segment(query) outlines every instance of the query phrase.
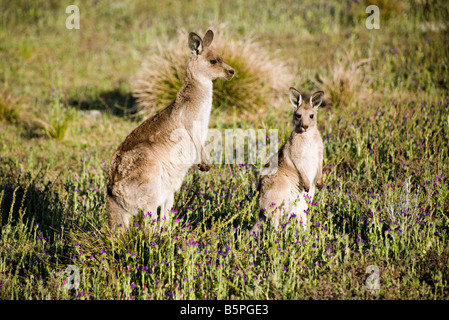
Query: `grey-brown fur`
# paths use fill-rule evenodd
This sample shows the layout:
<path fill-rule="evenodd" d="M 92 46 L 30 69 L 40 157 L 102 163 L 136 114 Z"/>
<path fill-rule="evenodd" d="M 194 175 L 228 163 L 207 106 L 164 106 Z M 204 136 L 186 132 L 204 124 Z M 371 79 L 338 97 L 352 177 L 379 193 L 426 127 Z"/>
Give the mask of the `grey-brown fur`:
<path fill-rule="evenodd" d="M 187 63 L 185 83 L 178 93 L 174 102 L 157 114 L 146 120 L 131 132 L 115 152 L 112 158 L 109 169 L 107 191 L 107 209 L 110 228 L 114 228 L 121 224 L 126 230 L 129 225 L 129 219 L 139 213 L 151 214 L 152 219 L 157 219 L 157 208 L 161 206 L 161 220 L 168 220 L 168 214 L 173 205 L 174 193 L 180 188 L 187 170 L 193 165 L 198 151 L 200 162 L 200 169 L 204 171 L 209 169 L 208 155 L 204 149 L 212 103 L 212 80 L 219 78 L 230 80 L 234 75 L 234 70 L 222 60 L 219 54 L 210 47 L 214 35 L 212 31 L 208 30 L 203 39 L 192 32 L 189 36 L 189 47 L 192 53 Z M 195 154 L 189 153 L 192 149 L 196 150 Z"/>
<path fill-rule="evenodd" d="M 256 223 L 251 232 L 260 232 L 262 222 L 267 216 L 272 218 L 275 229 L 278 230 L 282 219 L 294 213 L 298 222 L 306 229 L 307 219 L 305 211 L 308 207 L 307 202 L 312 200 L 315 192 L 315 185 L 321 186 L 322 182 L 323 142 L 317 127 L 317 110 L 323 100 L 323 91 L 313 93 L 309 101 L 303 101 L 301 96 L 295 88 L 290 88 L 290 100 L 294 107 L 293 122 L 294 129 L 286 142 L 280 149 L 276 157 L 271 158 L 266 167 L 273 167 L 277 158 L 277 169 L 275 173 L 262 175 L 259 184 L 259 197 L 258 202 L 261 213 L 261 219 Z"/>

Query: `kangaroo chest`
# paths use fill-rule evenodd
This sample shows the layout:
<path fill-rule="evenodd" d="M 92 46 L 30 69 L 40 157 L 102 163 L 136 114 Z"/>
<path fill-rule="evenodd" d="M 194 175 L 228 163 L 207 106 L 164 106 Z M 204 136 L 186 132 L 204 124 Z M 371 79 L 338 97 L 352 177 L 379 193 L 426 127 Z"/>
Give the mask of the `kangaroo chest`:
<path fill-rule="evenodd" d="M 205 98 L 201 103 L 199 106 L 199 111 L 193 121 L 194 121 L 193 125 L 193 129 L 197 131 L 199 138 L 200 136 L 201 143 L 205 142 L 207 138 L 210 116 L 212 105 L 212 96 Z"/>
<path fill-rule="evenodd" d="M 309 179 L 315 177 L 316 173 L 317 173 L 319 157 L 319 148 L 317 144 L 315 143 L 305 143 L 301 149 L 300 152 L 302 160 L 303 158 L 302 164 L 309 178 Z"/>
<path fill-rule="evenodd" d="M 314 185 L 317 177 L 319 165 L 321 148 L 321 144 L 313 139 L 303 139 L 299 141 L 296 141 L 295 146 L 294 156 L 299 160 L 298 163 L 303 169 L 306 175 L 310 182 Z"/>

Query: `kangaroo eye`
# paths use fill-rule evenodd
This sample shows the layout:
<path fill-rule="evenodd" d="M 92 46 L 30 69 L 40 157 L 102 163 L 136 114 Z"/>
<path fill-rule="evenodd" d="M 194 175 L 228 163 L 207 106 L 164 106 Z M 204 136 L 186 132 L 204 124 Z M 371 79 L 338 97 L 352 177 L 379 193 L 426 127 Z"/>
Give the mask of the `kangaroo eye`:
<path fill-rule="evenodd" d="M 211 65 L 212 64 L 216 64 L 217 62 L 217 60 L 210 60 Z"/>
<path fill-rule="evenodd" d="M 309 116 L 311 117 L 309 118 L 313 119 L 314 115 L 313 114 Z"/>
<path fill-rule="evenodd" d="M 301 114 L 297 114 L 294 116 L 298 119 L 302 118 L 301 117 Z"/>

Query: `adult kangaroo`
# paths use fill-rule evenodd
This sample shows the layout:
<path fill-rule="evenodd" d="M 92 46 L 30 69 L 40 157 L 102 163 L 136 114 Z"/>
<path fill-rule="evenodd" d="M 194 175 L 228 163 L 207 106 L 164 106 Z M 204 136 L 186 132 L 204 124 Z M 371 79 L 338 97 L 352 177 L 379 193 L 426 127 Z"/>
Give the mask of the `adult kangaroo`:
<path fill-rule="evenodd" d="M 152 220 L 157 219 L 157 208 L 161 208 L 161 226 L 165 225 L 169 218 L 169 213 L 173 206 L 174 194 L 179 189 L 188 170 L 195 162 L 198 156 L 200 160 L 199 166 L 202 171 L 209 171 L 210 163 L 209 156 L 204 149 L 212 105 L 213 87 L 212 80 L 219 78 L 230 80 L 234 77 L 234 70 L 222 60 L 220 54 L 210 47 L 215 34 L 209 29 L 202 39 L 192 31 L 189 35 L 188 42 L 191 54 L 187 62 L 185 82 L 173 103 L 155 115 L 147 119 L 131 132 L 120 145 L 113 155 L 109 168 L 107 190 L 107 209 L 110 228 L 115 228 L 120 225 L 126 230 L 129 226 L 130 218 L 140 213 L 144 215 L 151 214 Z M 193 149 L 197 152 L 186 152 Z"/>

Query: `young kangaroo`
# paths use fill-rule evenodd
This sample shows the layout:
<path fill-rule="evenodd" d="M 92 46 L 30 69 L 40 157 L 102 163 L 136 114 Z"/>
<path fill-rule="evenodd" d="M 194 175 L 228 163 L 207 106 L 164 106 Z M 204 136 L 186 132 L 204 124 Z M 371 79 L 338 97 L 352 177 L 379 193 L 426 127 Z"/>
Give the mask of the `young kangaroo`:
<path fill-rule="evenodd" d="M 282 218 L 294 212 L 298 222 L 306 229 L 307 220 L 305 211 L 308 207 L 307 202 L 313 198 L 315 191 L 315 184 L 320 187 L 322 182 L 323 141 L 317 127 L 317 109 L 321 105 L 324 93 L 320 91 L 313 93 L 308 102 L 303 101 L 299 92 L 294 88 L 290 88 L 290 100 L 294 107 L 293 118 L 294 129 L 285 144 L 279 150 L 277 156 L 278 162 L 277 171 L 270 175 L 262 175 L 259 185 L 259 205 L 261 218 L 250 231 L 259 233 L 262 221 L 271 214 L 275 229 L 278 230 Z M 277 166 L 274 162 L 277 157 L 272 157 L 265 167 Z"/>
<path fill-rule="evenodd" d="M 224 62 L 218 52 L 209 47 L 215 34 L 209 29 L 202 39 L 192 31 L 189 35 L 188 44 L 192 53 L 187 62 L 185 83 L 178 93 L 174 102 L 157 114 L 149 118 L 132 131 L 114 153 L 111 162 L 108 175 L 107 196 L 107 209 L 110 228 L 114 228 L 121 224 L 126 231 L 129 225 L 129 219 L 140 212 L 144 214 L 150 213 L 153 219 L 157 219 L 157 209 L 161 206 L 161 225 L 167 223 L 174 199 L 174 193 L 181 187 L 184 177 L 188 170 L 194 163 L 198 153 L 200 160 L 200 170 L 205 171 L 209 170 L 210 161 L 204 149 L 212 103 L 213 86 L 212 80 L 219 78 L 230 80 L 234 77 L 234 69 Z M 184 132 L 187 139 L 180 141 L 173 138 L 174 132 Z M 192 149 L 197 150 L 197 154 L 183 152 Z M 179 150 L 177 154 L 174 150 Z"/>

